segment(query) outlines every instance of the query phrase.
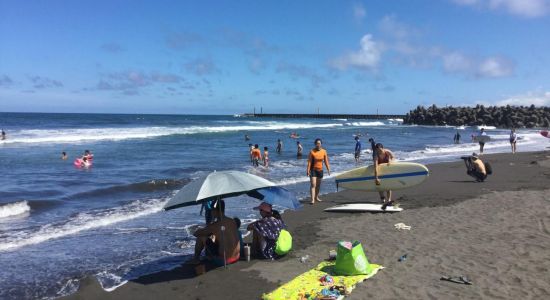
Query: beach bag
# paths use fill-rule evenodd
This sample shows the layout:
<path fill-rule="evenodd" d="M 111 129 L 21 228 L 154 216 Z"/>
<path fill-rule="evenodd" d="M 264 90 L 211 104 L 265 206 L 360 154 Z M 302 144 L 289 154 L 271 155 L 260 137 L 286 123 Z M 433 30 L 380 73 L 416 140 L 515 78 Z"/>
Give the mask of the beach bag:
<path fill-rule="evenodd" d="M 493 172 L 492 167 L 488 162 L 484 162 L 484 164 L 487 175 L 491 175 Z"/>
<path fill-rule="evenodd" d="M 372 271 L 369 263 L 365 254 L 362 246 L 359 241 L 348 242 L 350 241 L 339 241 L 337 247 L 337 254 L 336 261 L 334 269 L 336 275 L 343 275 L 347 276 L 352 275 L 364 275 L 368 274 Z"/>
<path fill-rule="evenodd" d="M 288 253 L 292 248 L 292 237 L 290 233 L 286 230 L 282 228 L 276 242 L 275 253 L 280 256 L 282 256 Z"/>

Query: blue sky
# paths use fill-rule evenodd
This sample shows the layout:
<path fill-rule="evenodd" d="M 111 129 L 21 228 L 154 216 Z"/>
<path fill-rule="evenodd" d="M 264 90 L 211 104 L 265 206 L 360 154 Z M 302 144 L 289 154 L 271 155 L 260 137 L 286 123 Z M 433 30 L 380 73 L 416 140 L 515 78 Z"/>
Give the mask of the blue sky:
<path fill-rule="evenodd" d="M 313 113 L 319 108 L 321 113 L 375 113 L 404 113 L 418 105 L 527 104 L 550 105 L 550 0 L 430 0 L 358 1 L 44 1 L 0 1 L 0 111 L 213 114 L 229 114 L 256 111 Z"/>

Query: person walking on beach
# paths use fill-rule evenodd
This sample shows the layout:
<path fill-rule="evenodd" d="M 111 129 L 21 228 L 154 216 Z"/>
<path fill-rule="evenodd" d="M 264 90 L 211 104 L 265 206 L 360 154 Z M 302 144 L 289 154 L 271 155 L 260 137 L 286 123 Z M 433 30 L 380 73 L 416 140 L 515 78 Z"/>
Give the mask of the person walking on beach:
<path fill-rule="evenodd" d="M 517 135 L 514 128 L 512 130 L 511 128 L 509 139 L 511 146 L 512 153 L 515 154 L 516 151 Z"/>
<path fill-rule="evenodd" d="M 252 156 L 252 162 L 253 166 L 257 167 L 259 166 L 259 162 L 262 158 L 260 149 L 258 144 L 255 144 L 251 154 Z"/>
<path fill-rule="evenodd" d="M 460 134 L 458 131 L 459 130 L 457 130 L 454 136 L 454 142 L 455 144 L 459 144 L 460 142 L 461 135 Z"/>
<path fill-rule="evenodd" d="M 282 151 L 282 148 L 283 144 L 281 140 L 279 139 L 278 138 L 277 143 L 276 151 L 279 155 Z"/>
<path fill-rule="evenodd" d="M 355 139 L 356 142 L 355 147 L 354 155 L 356 163 L 360 162 L 359 161 L 361 150 L 361 142 L 360 144 L 359 136 L 356 136 Z"/>
<path fill-rule="evenodd" d="M 297 141 L 297 157 L 298 159 L 302 158 L 303 152 L 303 148 L 300 142 L 301 141 Z"/>
<path fill-rule="evenodd" d="M 379 172 L 379 168 L 381 164 L 386 164 L 389 166 L 394 157 L 393 153 L 389 150 L 383 148 L 385 147 L 380 143 L 375 144 L 375 151 L 373 151 L 374 170 L 375 182 L 376 185 L 380 185 L 381 182 L 378 176 Z M 384 191 L 379 191 L 380 198 L 382 202 L 382 209 L 385 210 L 387 206 L 393 205 L 393 200 L 391 199 L 392 193 L 391 189 Z"/>
<path fill-rule="evenodd" d="M 263 163 L 264 167 L 268 167 L 269 163 L 269 158 L 268 147 L 264 147 Z"/>
<path fill-rule="evenodd" d="M 482 154 L 484 149 L 485 141 L 483 139 L 479 139 L 480 150 L 480 154 Z M 487 134 L 484 129 L 485 128 L 481 128 L 481 129 L 479 133 L 478 137 L 487 136 Z"/>
<path fill-rule="evenodd" d="M 314 141 L 315 147 L 310 152 L 308 157 L 307 170 L 307 176 L 310 177 L 310 184 L 311 204 L 313 205 L 316 201 L 321 202 L 319 195 L 320 188 L 323 176 L 323 162 L 327 169 L 328 174 L 330 177 L 330 169 L 328 157 L 326 150 L 322 148 L 322 140 L 318 138 Z"/>

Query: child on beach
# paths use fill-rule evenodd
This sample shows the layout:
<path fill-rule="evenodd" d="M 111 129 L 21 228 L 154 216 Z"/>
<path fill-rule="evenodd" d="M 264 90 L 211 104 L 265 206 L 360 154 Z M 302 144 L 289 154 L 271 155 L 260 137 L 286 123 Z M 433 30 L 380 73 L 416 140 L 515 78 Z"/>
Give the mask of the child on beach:
<path fill-rule="evenodd" d="M 263 162 L 264 167 L 268 167 L 269 162 L 268 151 L 268 147 L 264 147 L 264 151 Z"/>

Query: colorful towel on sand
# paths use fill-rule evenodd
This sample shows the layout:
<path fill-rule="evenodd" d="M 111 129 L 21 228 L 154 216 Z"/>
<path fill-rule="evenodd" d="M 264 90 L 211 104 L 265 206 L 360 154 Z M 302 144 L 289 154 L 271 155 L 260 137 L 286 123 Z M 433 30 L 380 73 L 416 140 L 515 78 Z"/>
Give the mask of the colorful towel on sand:
<path fill-rule="evenodd" d="M 375 264 L 371 264 L 371 268 L 372 272 L 370 274 L 350 276 L 338 276 L 334 274 L 334 261 L 326 261 L 320 263 L 317 267 L 298 276 L 289 282 L 281 286 L 277 289 L 270 293 L 262 295 L 262 299 L 267 300 L 288 300 L 315 299 L 316 295 L 320 294 L 323 289 L 327 288 L 327 286 L 323 285 L 320 280 L 323 276 L 328 275 L 332 276 L 335 286 L 344 286 L 349 293 L 355 286 L 355 285 L 375 275 L 383 267 Z"/>

